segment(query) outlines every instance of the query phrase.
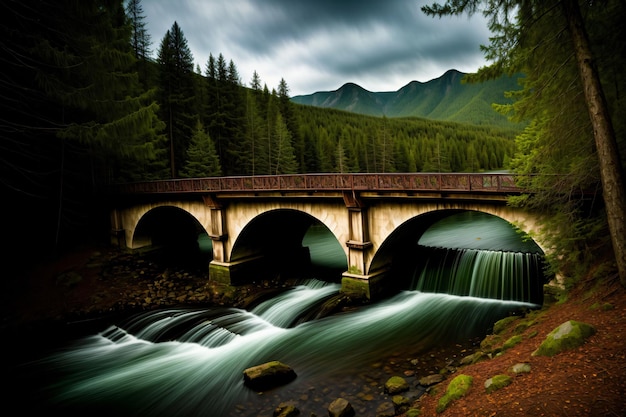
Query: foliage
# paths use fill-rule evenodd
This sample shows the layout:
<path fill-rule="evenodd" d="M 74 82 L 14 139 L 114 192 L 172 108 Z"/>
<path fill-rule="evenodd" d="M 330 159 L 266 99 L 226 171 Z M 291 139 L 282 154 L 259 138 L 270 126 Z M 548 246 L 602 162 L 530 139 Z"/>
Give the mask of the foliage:
<path fill-rule="evenodd" d="M 193 131 L 194 109 L 194 102 L 193 97 L 195 85 L 194 81 L 195 77 L 192 54 L 188 46 L 187 41 L 182 30 L 178 24 L 174 22 L 171 29 L 167 31 L 162 40 L 158 51 L 159 77 L 159 100 L 161 107 L 161 120 L 166 120 L 169 144 L 170 168 L 172 178 L 177 177 L 179 168 L 183 165 L 187 149 L 189 145 Z"/>
<path fill-rule="evenodd" d="M 130 45 L 131 29 L 121 1 L 107 0 L 80 2 L 71 0 L 51 1 L 4 1 L 0 7 L 4 24 L 0 26 L 3 60 L 2 85 L 3 109 L 0 148 L 3 184 L 10 191 L 5 196 L 20 217 L 38 218 L 36 232 L 42 244 L 58 247 L 72 240 L 71 235 L 80 234 L 92 227 L 92 215 L 100 215 L 99 203 L 95 197 L 101 193 L 100 186 L 112 181 L 120 181 L 127 166 L 142 165 L 159 157 L 158 145 L 163 124 L 156 114 L 158 108 L 152 92 L 141 87 L 136 72 L 136 59 Z M 9 235 L 30 237 L 26 231 L 13 232 Z M 15 240 L 16 247 L 20 247 L 22 242 Z"/>
<path fill-rule="evenodd" d="M 489 20 L 493 35 L 490 45 L 482 47 L 492 64 L 470 77 L 470 81 L 482 81 L 506 74 L 523 73 L 522 90 L 509 92 L 514 104 L 497 106 L 499 111 L 509 115 L 516 122 L 528 122 L 527 127 L 516 139 L 518 152 L 509 165 L 521 178 L 519 185 L 532 192 L 527 195 L 511 199 L 510 204 L 525 207 L 545 214 L 541 227 L 542 238 L 549 244 L 551 273 L 558 271 L 575 281 L 588 267 L 595 254 L 611 247 L 610 237 L 607 217 L 620 217 L 621 203 L 612 204 L 609 212 L 605 207 L 607 197 L 618 196 L 617 189 L 603 187 L 601 170 L 613 167 L 614 162 L 604 162 L 599 158 L 598 145 L 609 141 L 594 138 L 597 125 L 593 125 L 584 91 L 580 69 L 573 52 L 581 49 L 572 41 L 572 15 L 564 11 L 579 4 L 568 0 L 538 1 L 508 1 L 498 2 L 449 0 L 443 5 L 436 4 L 422 9 L 431 15 L 438 15 L 482 12 Z M 580 3 L 584 11 L 584 27 L 589 37 L 611 114 L 624 165 L 626 139 L 623 118 L 620 114 L 623 104 L 619 91 L 624 89 L 625 81 L 623 67 L 626 55 L 617 53 L 623 50 L 624 29 L 620 22 L 626 17 L 624 2 L 608 1 Z"/>
<path fill-rule="evenodd" d="M 181 177 L 203 177 L 220 176 L 222 172 L 218 157 L 214 143 L 204 129 L 203 125 L 198 121 L 192 137 L 190 145 L 187 151 L 187 157 L 184 168 L 181 171 Z"/>

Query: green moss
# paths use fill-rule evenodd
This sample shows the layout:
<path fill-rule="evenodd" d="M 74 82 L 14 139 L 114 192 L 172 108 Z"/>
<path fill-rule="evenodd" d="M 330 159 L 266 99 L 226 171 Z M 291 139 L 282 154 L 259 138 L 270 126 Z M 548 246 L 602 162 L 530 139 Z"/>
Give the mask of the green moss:
<path fill-rule="evenodd" d="M 604 303 L 602 304 L 598 303 L 594 303 L 590 308 L 591 310 L 595 310 L 599 309 L 603 311 L 609 311 L 614 309 L 614 307 L 612 304 L 608 303 Z"/>
<path fill-rule="evenodd" d="M 505 342 L 502 347 L 502 350 L 506 350 L 511 348 L 515 346 L 521 342 L 522 340 L 522 336 L 520 335 L 515 335 L 510 338 L 506 341 Z"/>
<path fill-rule="evenodd" d="M 587 338 L 596 333 L 596 329 L 592 325 L 572 320 L 562 324 L 551 332 L 532 355 L 535 356 L 554 356 L 562 351 L 572 349 L 582 345 Z"/>
<path fill-rule="evenodd" d="M 519 319 L 519 317 L 517 316 L 510 316 L 505 318 L 504 318 L 496 322 L 493 327 L 493 333 L 495 334 L 499 334 L 501 333 L 507 328 L 515 321 Z"/>
<path fill-rule="evenodd" d="M 421 410 L 417 409 L 408 409 L 406 413 L 406 417 L 419 417 L 421 414 Z"/>
<path fill-rule="evenodd" d="M 361 269 L 360 269 L 356 266 L 349 266 L 348 271 L 348 273 L 354 274 L 361 275 L 362 273 Z"/>
<path fill-rule="evenodd" d="M 512 379 L 509 375 L 501 374 L 493 377 L 485 381 L 485 388 L 487 393 L 489 394 L 497 390 L 507 386 L 512 383 Z"/>
<path fill-rule="evenodd" d="M 438 404 L 436 410 L 439 413 L 444 411 L 453 401 L 457 400 L 462 397 L 468 392 L 471 387 L 474 378 L 468 375 L 461 374 L 456 377 L 450 382 L 448 386 L 445 394 L 439 399 Z"/>

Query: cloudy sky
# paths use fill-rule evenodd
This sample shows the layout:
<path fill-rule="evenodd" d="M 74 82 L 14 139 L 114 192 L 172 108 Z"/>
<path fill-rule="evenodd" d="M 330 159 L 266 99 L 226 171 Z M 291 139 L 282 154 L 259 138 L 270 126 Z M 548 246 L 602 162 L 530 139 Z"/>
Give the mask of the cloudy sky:
<path fill-rule="evenodd" d="M 277 87 L 281 77 L 287 82 L 291 96 L 336 90 L 347 82 L 353 82 L 370 91 L 395 91 L 414 80 L 425 82 L 440 76 L 450 68 L 471 73 L 486 64 L 479 46 L 488 44 L 490 34 L 483 16 L 434 18 L 424 15 L 419 8 L 434 1 L 428 0 L 142 0 L 146 26 L 151 36 L 154 57 L 164 36 L 176 20 L 183 32 L 196 62 L 204 72 L 210 54 L 216 57 L 221 53 L 228 62 L 232 60 L 237 67 L 242 83 L 249 85 L 255 70 L 270 90 Z"/>

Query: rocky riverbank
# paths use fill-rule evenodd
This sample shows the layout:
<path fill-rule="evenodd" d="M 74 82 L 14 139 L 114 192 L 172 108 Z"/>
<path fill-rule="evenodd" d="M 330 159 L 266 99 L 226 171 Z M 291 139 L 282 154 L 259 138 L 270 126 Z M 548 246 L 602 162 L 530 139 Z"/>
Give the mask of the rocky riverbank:
<path fill-rule="evenodd" d="M 435 416 L 519 416 L 534 415 L 557 416 L 622 415 L 625 409 L 626 375 L 623 363 L 626 358 L 626 293 L 613 276 L 584 281 L 568 295 L 567 301 L 554 304 L 521 321 L 513 320 L 496 334 L 488 336 L 484 341 L 475 340 L 462 344 L 440 347 L 428 352 L 412 352 L 409 346 L 404 352 L 392 352 L 367 368 L 302 391 L 280 391 L 289 398 L 268 393 L 236 408 L 232 415 L 273 415 L 280 404 L 290 404 L 304 415 L 326 415 L 328 406 L 339 397 L 347 400 L 357 415 L 378 416 L 399 414 L 409 408 L 411 415 Z M 3 327 L 6 334 L 44 324 L 88 321 L 94 318 L 170 306 L 248 306 L 292 283 L 255 282 L 234 292 L 213 286 L 203 270 L 182 270 L 160 265 L 149 258 L 109 249 L 87 248 L 51 262 L 37 264 L 22 279 L 11 281 L 5 293 Z M 569 319 L 590 323 L 597 331 L 584 345 L 553 357 L 536 357 L 531 355 L 550 331 Z M 438 413 L 437 406 L 451 380 L 460 374 L 471 376 L 473 383 L 467 392 L 444 411 Z M 403 378 L 410 388 L 397 398 L 385 387 L 391 375 Z M 487 392 L 483 383 L 497 375 L 509 375 L 510 381 L 503 389 Z M 337 299 L 326 313 L 356 307 L 345 300 Z M 468 356 L 481 351 L 491 353 L 476 363 L 462 360 Z M 529 364 L 530 372 L 512 373 L 511 369 L 518 363 Z M 516 341 L 503 350 L 504 343 Z M 301 404 L 316 404 L 313 408 Z"/>

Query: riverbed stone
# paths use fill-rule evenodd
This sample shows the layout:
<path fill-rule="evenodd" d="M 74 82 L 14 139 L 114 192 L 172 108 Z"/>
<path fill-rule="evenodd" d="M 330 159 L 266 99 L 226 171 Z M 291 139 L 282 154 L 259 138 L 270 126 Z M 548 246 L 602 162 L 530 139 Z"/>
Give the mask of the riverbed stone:
<path fill-rule="evenodd" d="M 444 380 L 444 376 L 440 374 L 433 374 L 425 377 L 420 378 L 419 381 L 419 385 L 421 385 L 427 387 L 437 384 L 443 381 Z"/>
<path fill-rule="evenodd" d="M 410 387 L 407 381 L 403 377 L 397 376 L 393 376 L 387 380 L 384 386 L 384 391 L 390 395 L 394 395 L 407 391 L 411 388 Z"/>
<path fill-rule="evenodd" d="M 532 354 L 534 356 L 553 356 L 565 350 L 569 350 L 581 346 L 585 341 L 589 337 L 596 333 L 595 327 L 589 324 L 573 320 L 570 320 L 563 323 L 552 331 L 541 344 Z"/>
<path fill-rule="evenodd" d="M 400 414 L 404 413 L 409 409 L 411 404 L 411 400 L 408 398 L 404 396 L 400 395 L 394 395 L 392 398 L 392 402 L 394 406 L 395 412 L 395 414 Z"/>
<path fill-rule="evenodd" d="M 289 366 L 278 361 L 273 361 L 248 368 L 244 370 L 244 384 L 255 391 L 265 391 L 290 382 L 296 378 L 297 376 L 294 370 Z"/>
<path fill-rule="evenodd" d="M 273 417 L 294 417 L 300 415 L 300 410 L 293 403 L 287 402 L 278 404 L 280 405 L 275 409 L 273 413 Z"/>
<path fill-rule="evenodd" d="M 396 415 L 396 411 L 393 403 L 388 401 L 379 405 L 376 410 L 376 417 L 392 417 Z"/>
<path fill-rule="evenodd" d="M 328 413 L 329 417 L 351 417 L 355 415 L 354 409 L 353 408 L 349 401 L 343 398 L 337 398 L 330 403 L 328 407 Z"/>

